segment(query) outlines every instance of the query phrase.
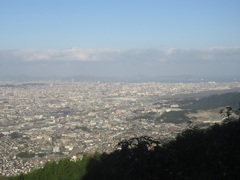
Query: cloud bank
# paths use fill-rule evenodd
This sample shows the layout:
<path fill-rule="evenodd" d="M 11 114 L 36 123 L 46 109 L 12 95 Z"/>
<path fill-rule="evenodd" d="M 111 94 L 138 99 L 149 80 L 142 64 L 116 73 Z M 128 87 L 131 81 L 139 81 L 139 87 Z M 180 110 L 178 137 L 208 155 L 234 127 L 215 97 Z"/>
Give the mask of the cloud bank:
<path fill-rule="evenodd" d="M 240 61 L 240 50 L 239 46 L 234 48 L 217 48 L 195 49 L 165 49 L 167 50 L 159 49 L 89 49 L 75 48 L 59 50 L 0 50 L 0 62 L 3 61 L 9 60 L 29 62 L 40 61 L 54 61 L 58 62 L 81 61 L 94 61 L 92 62 L 101 61 L 145 61 L 174 62 L 178 62 L 182 63 L 186 62 L 217 61 L 215 62 L 226 61 Z"/>
<path fill-rule="evenodd" d="M 227 76 L 240 77 L 240 73 L 239 69 L 240 65 L 240 47 L 234 47 L 232 48 L 217 48 L 195 49 L 129 49 L 88 49 L 76 48 L 57 50 L 0 50 L 0 76 L 23 75 L 32 76 L 72 76 L 79 75 L 96 76 L 119 77 L 127 77 L 139 75 L 152 76 L 175 76 L 182 75 Z"/>

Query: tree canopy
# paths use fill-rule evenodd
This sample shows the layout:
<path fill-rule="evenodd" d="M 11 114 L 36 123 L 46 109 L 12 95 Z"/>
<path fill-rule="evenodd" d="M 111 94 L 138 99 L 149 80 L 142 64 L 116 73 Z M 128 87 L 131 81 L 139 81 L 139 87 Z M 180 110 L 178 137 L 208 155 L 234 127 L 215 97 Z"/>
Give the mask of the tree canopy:
<path fill-rule="evenodd" d="M 81 179 L 85 180 L 94 179 L 141 179 L 223 179 L 238 179 L 240 175 L 240 121 L 236 121 L 220 124 L 216 124 L 207 129 L 200 129 L 196 127 L 189 128 L 181 133 L 172 141 L 164 143 L 159 139 L 155 139 L 147 136 L 138 137 L 129 139 L 119 142 L 117 149 L 109 154 L 103 153 L 104 154 L 84 155 L 82 160 L 79 159 L 75 162 L 68 159 L 63 159 L 57 162 L 53 161 L 48 162 L 42 169 L 35 170 L 28 174 L 11 178 L 14 179 L 22 179 L 26 180 L 31 179 Z"/>

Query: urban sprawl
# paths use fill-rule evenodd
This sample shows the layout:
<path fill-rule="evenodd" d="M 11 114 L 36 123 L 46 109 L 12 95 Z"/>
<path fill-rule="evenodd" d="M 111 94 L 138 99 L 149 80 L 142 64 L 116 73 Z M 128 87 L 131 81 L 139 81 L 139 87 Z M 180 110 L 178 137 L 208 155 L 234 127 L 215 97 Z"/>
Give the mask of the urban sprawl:
<path fill-rule="evenodd" d="M 104 152 L 110 152 L 116 149 L 117 143 L 122 140 L 145 135 L 163 139 L 166 138 L 174 138 L 176 134 L 187 128 L 187 123 L 174 124 L 165 122 L 157 123 L 153 120 L 144 118 L 144 114 L 156 112 L 159 116 L 166 111 L 174 111 L 180 108 L 172 99 L 194 96 L 200 96 L 205 93 L 210 93 L 221 91 L 226 91 L 240 88 L 240 82 L 222 83 L 211 82 L 205 83 L 115 83 L 93 82 L 62 82 L 58 81 L 24 82 L 10 82 L 2 81 L 0 84 L 0 175 L 7 176 L 11 176 L 16 175 L 22 172 L 26 173 L 34 169 L 42 167 L 48 160 L 57 160 L 64 157 L 76 158 L 85 153 Z M 21 157 L 24 153 L 26 157 Z M 26 155 L 31 155 L 34 157 L 29 157 Z"/>

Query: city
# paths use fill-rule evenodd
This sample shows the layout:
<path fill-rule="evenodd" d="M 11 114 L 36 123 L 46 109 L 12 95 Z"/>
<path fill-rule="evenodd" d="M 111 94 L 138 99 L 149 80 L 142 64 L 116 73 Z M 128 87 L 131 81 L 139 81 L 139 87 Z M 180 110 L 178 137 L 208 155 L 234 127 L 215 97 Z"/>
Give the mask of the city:
<path fill-rule="evenodd" d="M 162 121 L 160 123 L 152 119 L 147 118 L 143 115 L 154 113 L 159 117 L 165 112 L 172 111 L 176 111 L 180 108 L 173 99 L 177 99 L 192 97 L 197 98 L 216 93 L 231 92 L 240 90 L 240 82 L 218 83 L 214 82 L 188 83 L 139 83 L 75 82 L 47 81 L 25 82 L 12 82 L 2 81 L 0 84 L 0 138 L 1 142 L 0 153 L 0 175 L 7 176 L 11 176 L 16 175 L 22 172 L 26 173 L 36 168 L 41 168 L 48 160 L 57 160 L 61 158 L 68 157 L 72 158 L 79 157 L 84 153 L 105 152 L 109 153 L 115 149 L 118 142 L 125 139 L 146 135 L 162 139 L 174 138 L 176 134 L 187 128 L 187 122 L 175 124 Z"/>

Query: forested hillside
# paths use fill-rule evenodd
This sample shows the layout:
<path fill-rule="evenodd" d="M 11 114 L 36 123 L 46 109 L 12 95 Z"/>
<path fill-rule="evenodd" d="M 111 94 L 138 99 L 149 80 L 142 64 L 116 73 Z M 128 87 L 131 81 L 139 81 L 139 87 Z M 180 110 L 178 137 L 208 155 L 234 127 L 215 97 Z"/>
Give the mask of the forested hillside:
<path fill-rule="evenodd" d="M 237 92 L 233 93 L 229 93 L 218 95 L 213 95 L 206 97 L 200 99 L 192 102 L 192 103 L 187 105 L 186 108 L 193 110 L 207 110 L 216 108 L 221 107 L 229 106 L 236 107 L 240 101 L 240 92 Z"/>

